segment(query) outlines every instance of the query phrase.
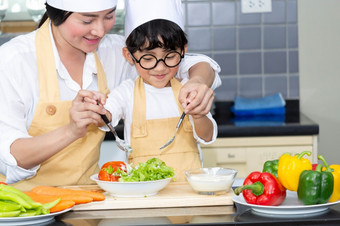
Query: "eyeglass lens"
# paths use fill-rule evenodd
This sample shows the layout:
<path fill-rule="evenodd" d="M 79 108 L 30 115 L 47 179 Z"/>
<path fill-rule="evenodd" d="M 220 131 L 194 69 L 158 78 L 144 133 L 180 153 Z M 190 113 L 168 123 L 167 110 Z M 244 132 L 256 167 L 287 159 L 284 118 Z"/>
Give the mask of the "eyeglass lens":
<path fill-rule="evenodd" d="M 165 57 L 164 59 L 157 59 L 154 55 L 148 54 L 142 56 L 139 60 L 139 65 L 145 69 L 152 69 L 156 67 L 159 62 L 159 61 L 163 61 L 165 65 L 169 67 L 173 67 L 177 66 L 180 62 L 182 57 L 181 54 L 175 51 L 171 52 L 169 52 Z"/>

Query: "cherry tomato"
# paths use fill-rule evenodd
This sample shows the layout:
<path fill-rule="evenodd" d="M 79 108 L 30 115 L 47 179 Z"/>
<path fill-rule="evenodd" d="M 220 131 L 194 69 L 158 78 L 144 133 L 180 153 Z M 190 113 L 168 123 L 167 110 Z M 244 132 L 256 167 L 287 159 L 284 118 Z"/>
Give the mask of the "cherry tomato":
<path fill-rule="evenodd" d="M 115 175 L 114 172 L 118 169 L 122 170 L 126 172 L 126 165 L 124 162 L 120 161 L 112 161 L 106 163 L 102 166 L 100 171 L 98 175 L 99 180 L 110 181 L 118 181 L 120 177 L 119 175 Z"/>

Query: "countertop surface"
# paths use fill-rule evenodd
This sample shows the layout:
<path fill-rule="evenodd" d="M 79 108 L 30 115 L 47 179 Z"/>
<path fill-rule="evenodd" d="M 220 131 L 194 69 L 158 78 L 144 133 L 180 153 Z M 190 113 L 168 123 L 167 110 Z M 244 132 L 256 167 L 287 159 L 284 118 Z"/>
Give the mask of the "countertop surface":
<path fill-rule="evenodd" d="M 319 213 L 296 215 L 260 215 L 253 211 L 247 206 L 237 204 L 233 205 L 196 207 L 158 208 L 119 210 L 103 210 L 81 211 L 70 211 L 56 217 L 55 221 L 49 224 L 55 226 L 59 225 L 76 226 L 81 226 L 85 225 L 89 226 L 102 225 L 186 225 L 275 225 L 340 225 L 340 204 L 335 205 L 326 210 Z"/>
<path fill-rule="evenodd" d="M 237 118 L 229 111 L 233 103 L 231 102 L 215 102 L 215 107 L 213 113 L 214 119 L 216 120 L 218 127 L 218 138 L 227 137 L 238 137 L 271 136 L 288 136 L 311 135 L 319 135 L 319 125 L 306 116 L 306 115 L 299 110 L 299 100 L 288 100 L 286 103 L 286 114 L 284 115 L 259 116 L 253 117 L 242 117 Z M 123 130 L 124 128 L 121 122 L 116 128 L 119 137 L 123 138 Z M 114 140 L 113 135 L 107 132 L 105 140 Z"/>

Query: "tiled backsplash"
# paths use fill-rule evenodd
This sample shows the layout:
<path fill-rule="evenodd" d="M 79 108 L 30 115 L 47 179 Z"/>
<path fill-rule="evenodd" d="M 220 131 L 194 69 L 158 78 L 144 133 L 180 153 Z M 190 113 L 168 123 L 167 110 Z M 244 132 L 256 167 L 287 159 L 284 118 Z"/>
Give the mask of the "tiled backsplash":
<path fill-rule="evenodd" d="M 279 92 L 283 95 L 285 99 L 299 99 L 298 40 L 297 11 L 297 0 L 272 0 L 272 12 L 268 13 L 255 13 L 245 14 L 241 12 L 241 0 L 182 0 L 185 5 L 186 23 L 186 30 L 189 40 L 189 52 L 194 52 L 203 53 L 215 59 L 220 65 L 222 70 L 220 73 L 223 84 L 216 91 L 216 96 L 215 100 L 222 101 L 229 101 L 234 99 L 235 95 L 246 97 L 261 97 Z"/>
<path fill-rule="evenodd" d="M 285 99 L 299 99 L 298 40 L 297 11 L 297 0 L 272 0 L 272 12 L 268 13 L 257 13 L 243 14 L 241 11 L 241 0 L 182 0 L 185 6 L 186 25 L 185 29 L 189 39 L 189 52 L 196 52 L 205 54 L 211 57 L 217 61 L 221 67 L 222 86 L 216 90 L 215 100 L 220 101 L 232 101 L 236 95 L 247 97 L 260 97 L 279 92 L 283 95 Z M 1 37 L 0 44 L 12 37 L 5 35 Z M 123 18 L 121 12 L 118 16 Z M 117 33 L 116 30 L 111 33 Z"/>

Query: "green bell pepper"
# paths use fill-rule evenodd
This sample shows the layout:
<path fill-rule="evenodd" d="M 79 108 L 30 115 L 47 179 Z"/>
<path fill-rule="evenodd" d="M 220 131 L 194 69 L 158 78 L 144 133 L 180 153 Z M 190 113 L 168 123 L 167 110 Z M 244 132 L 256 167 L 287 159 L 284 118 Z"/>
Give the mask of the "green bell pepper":
<path fill-rule="evenodd" d="M 266 172 L 270 173 L 276 177 L 277 179 L 278 177 L 278 165 L 279 159 L 275 159 L 277 160 L 269 160 L 264 163 L 262 172 Z"/>
<path fill-rule="evenodd" d="M 311 170 L 305 170 L 300 174 L 298 188 L 297 190 L 298 198 L 303 204 L 307 205 L 322 204 L 327 203 L 331 196 L 333 192 L 334 180 L 332 173 L 332 171 L 323 156 L 318 155 L 318 159 L 322 160 L 326 169 L 325 171 L 321 171 L 323 165 L 319 164 L 316 168 L 315 171 Z"/>

